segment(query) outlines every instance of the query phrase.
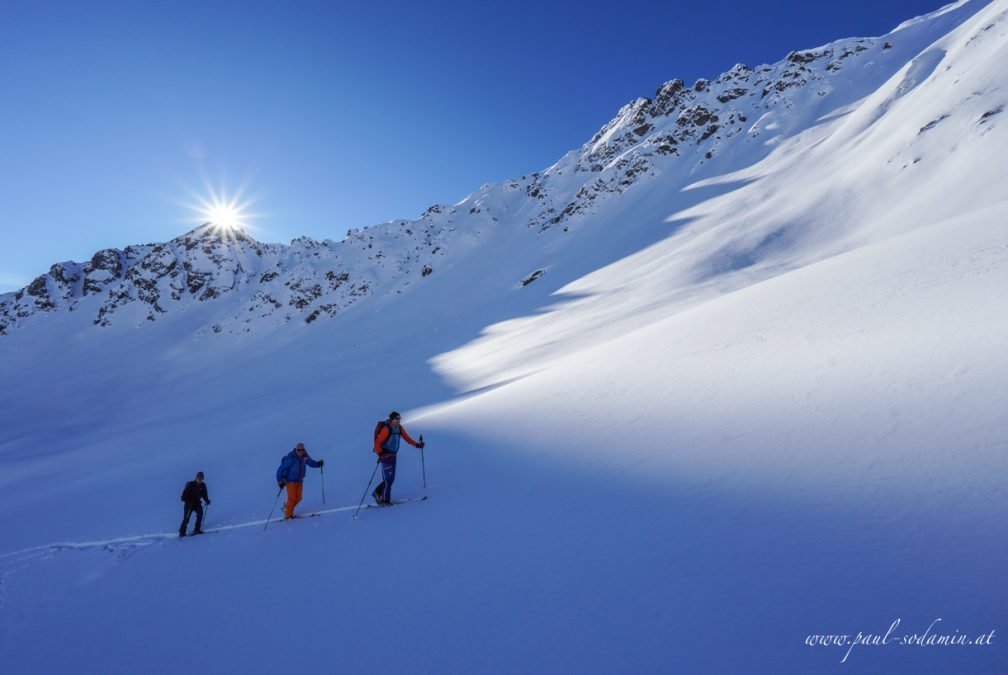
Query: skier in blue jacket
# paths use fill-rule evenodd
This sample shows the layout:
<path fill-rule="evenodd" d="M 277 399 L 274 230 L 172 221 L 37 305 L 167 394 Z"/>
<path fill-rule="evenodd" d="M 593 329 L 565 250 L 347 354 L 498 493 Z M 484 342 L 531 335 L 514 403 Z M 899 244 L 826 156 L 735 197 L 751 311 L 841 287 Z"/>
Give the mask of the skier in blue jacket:
<path fill-rule="evenodd" d="M 308 454 L 303 443 L 299 443 L 290 453 L 283 457 L 276 474 L 278 487 L 287 489 L 287 500 L 284 507 L 285 519 L 294 518 L 294 508 L 302 500 L 303 482 L 306 471 L 305 467 L 320 468 L 324 465 L 324 460 L 315 461 Z"/>

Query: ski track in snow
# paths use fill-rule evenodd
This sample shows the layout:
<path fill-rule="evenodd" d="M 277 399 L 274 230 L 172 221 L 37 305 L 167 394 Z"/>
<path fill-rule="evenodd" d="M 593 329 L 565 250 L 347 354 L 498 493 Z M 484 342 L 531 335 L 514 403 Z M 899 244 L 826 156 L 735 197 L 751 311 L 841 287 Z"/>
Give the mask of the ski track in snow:
<path fill-rule="evenodd" d="M 166 533 L 162 532 L 82 542 L 61 542 L 43 545 L 0 554 L 0 611 L 5 606 L 9 581 L 15 574 L 54 557 L 59 553 L 99 550 L 113 554 L 117 560 L 124 561 L 139 551 L 156 544 L 180 538 L 177 533 Z M 371 510 L 380 508 L 372 504 L 364 504 L 363 506 L 353 505 L 320 510 L 302 514 L 295 520 L 300 520 L 344 512 Z M 219 526 L 204 530 L 205 534 L 218 533 L 250 528 L 267 524 L 267 520 L 263 519 Z M 427 500 L 428 496 L 403 499 L 395 505 Z M 284 522 L 284 517 L 269 518 L 269 523 Z"/>
<path fill-rule="evenodd" d="M 10 579 L 17 573 L 28 569 L 61 553 L 72 552 L 82 552 L 98 550 L 110 553 L 119 561 L 125 561 L 136 553 L 153 545 L 181 538 L 175 533 L 166 533 L 162 532 L 81 542 L 61 542 L 42 545 L 0 554 L 0 611 L 5 607 Z M 295 520 L 302 520 L 344 512 L 374 510 L 381 508 L 374 504 L 367 503 L 362 505 L 343 506 L 300 514 Z M 267 519 L 218 526 L 203 531 L 207 534 L 218 533 L 246 529 L 267 524 Z M 424 501 L 428 500 L 429 494 L 421 497 L 412 497 L 396 501 L 395 505 Z M 269 524 L 283 522 L 283 516 L 269 519 Z"/>
<path fill-rule="evenodd" d="M 155 544 L 181 538 L 175 533 L 166 533 L 162 532 L 82 542 L 58 542 L 0 554 L 0 561 L 11 561 L 0 574 L 0 608 L 3 608 L 7 579 L 15 573 L 26 568 L 32 564 L 49 558 L 59 553 L 102 550 L 112 554 L 119 560 L 127 559 L 140 550 Z M 265 525 L 267 521 L 264 519 L 224 525 L 204 530 L 206 534 L 226 532 Z M 319 510 L 299 515 L 295 520 L 300 520 L 342 512 L 355 511 L 360 507 L 353 505 Z M 409 503 L 415 501 L 424 501 L 425 497 L 405 499 L 400 503 Z M 269 523 L 284 522 L 284 517 L 270 518 Z M 376 509 L 374 505 L 364 504 L 360 511 Z"/>

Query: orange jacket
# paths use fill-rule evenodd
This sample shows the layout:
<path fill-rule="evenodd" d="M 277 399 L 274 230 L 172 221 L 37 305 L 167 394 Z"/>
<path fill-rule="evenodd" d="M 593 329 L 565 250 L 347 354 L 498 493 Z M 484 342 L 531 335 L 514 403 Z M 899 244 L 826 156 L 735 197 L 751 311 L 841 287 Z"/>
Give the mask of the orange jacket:
<path fill-rule="evenodd" d="M 374 451 L 380 455 L 383 451 L 382 444 L 389 438 L 390 434 L 389 426 L 386 423 L 375 438 Z M 411 438 L 407 433 L 404 427 L 400 424 L 399 428 L 401 437 L 411 445 L 417 447 L 418 443 Z"/>

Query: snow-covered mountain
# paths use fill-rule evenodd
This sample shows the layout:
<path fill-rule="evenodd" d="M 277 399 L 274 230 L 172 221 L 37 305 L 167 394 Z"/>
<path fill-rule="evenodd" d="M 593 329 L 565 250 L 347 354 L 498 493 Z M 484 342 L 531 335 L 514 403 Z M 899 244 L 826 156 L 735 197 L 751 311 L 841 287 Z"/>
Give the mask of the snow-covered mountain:
<path fill-rule="evenodd" d="M 882 37 L 844 40 L 692 84 L 672 80 L 625 107 L 588 142 L 541 172 L 480 188 L 455 205 L 434 206 L 418 219 L 363 228 L 338 241 L 261 244 L 242 232 L 202 227 L 167 243 L 103 251 L 86 263 L 61 263 L 17 293 L 0 297 L 0 663 L 12 672 L 271 672 L 292 667 L 323 672 L 942 672 L 1002 672 L 1008 597 L 1001 579 L 1008 546 L 998 527 L 1008 472 L 1004 394 L 1008 381 L 1008 116 L 1008 0 L 972 0 L 906 22 Z M 404 447 L 394 494 L 431 499 L 350 520 L 374 467 L 370 446 L 375 421 L 393 407 L 427 443 L 424 460 Z M 326 511 L 325 517 L 262 526 L 275 492 L 278 457 L 300 441 L 327 464 L 308 476 L 302 512 Z M 178 492 L 197 469 L 206 473 L 212 499 L 206 538 L 177 540 Z M 820 645 L 813 636 L 883 634 L 899 619 L 894 635 L 966 635 L 974 644 Z"/>
<path fill-rule="evenodd" d="M 442 253 L 439 244 L 445 237 L 445 228 L 426 219 L 394 229 L 390 227 L 350 232 L 342 242 L 316 241 L 303 236 L 287 245 L 263 244 L 249 237 L 242 229 L 222 228 L 208 223 L 168 242 L 99 251 L 86 263 L 64 262 L 52 266 L 49 272 L 15 293 L 0 296 L 0 334 L 26 322 L 40 312 L 81 311 L 97 326 L 108 326 L 119 320 L 150 321 L 182 311 L 194 303 L 216 300 L 215 319 L 204 330 L 241 332 L 266 322 L 275 325 L 295 320 L 310 323 L 322 316 L 332 316 L 377 288 L 407 287 L 413 279 L 431 274 L 432 268 L 419 260 L 435 262 Z"/>
<path fill-rule="evenodd" d="M 288 246 L 258 243 L 242 231 L 203 226 L 168 242 L 102 250 L 85 263 L 61 262 L 15 293 L 0 295 L 0 335 L 31 323 L 40 312 L 78 311 L 98 327 L 122 320 L 137 324 L 170 316 L 197 302 L 214 301 L 214 310 L 200 332 L 246 333 L 259 327 L 331 317 L 363 298 L 400 293 L 462 256 L 492 257 L 496 244 L 492 232 L 527 229 L 526 249 L 576 247 L 580 226 L 610 200 L 634 201 L 702 185 L 699 180 L 753 165 L 789 139 L 823 123 L 829 117 L 859 112 L 860 128 L 850 124 L 830 135 L 830 143 L 851 169 L 867 168 L 864 154 L 839 147 L 891 127 L 895 135 L 884 168 L 890 174 L 907 173 L 892 182 L 916 188 L 942 174 L 957 182 L 970 174 L 942 164 L 958 147 L 961 134 L 978 139 L 999 124 L 1004 104 L 988 74 L 972 69 L 973 62 L 986 60 L 997 35 L 985 30 L 965 38 L 964 44 L 919 49 L 955 21 L 956 9 L 951 7 L 924 21 L 905 24 L 883 38 L 844 39 L 815 49 L 792 52 L 776 64 L 751 67 L 741 64 L 713 79 L 701 79 L 689 86 L 677 79 L 659 86 L 653 98 L 639 98 L 625 105 L 592 139 L 544 171 L 501 183 L 484 185 L 454 206 L 433 205 L 419 219 L 395 221 L 352 231 L 341 241 L 298 238 Z M 763 258 L 767 248 L 787 248 L 794 233 L 778 230 L 762 243 L 724 239 L 720 265 L 737 266 Z M 942 95 L 909 104 L 899 102 L 926 79 L 930 90 Z M 514 284 L 539 276 L 551 261 L 540 267 L 525 265 Z M 832 241 L 817 237 L 816 246 L 830 246 L 849 232 L 830 232 Z M 883 99 L 866 98 L 887 83 L 896 85 Z M 955 73 L 947 49 L 961 47 Z M 899 105 L 906 114 L 887 116 L 888 108 Z M 639 223 L 612 224 L 631 232 Z M 926 158 L 929 167 L 914 166 Z"/>

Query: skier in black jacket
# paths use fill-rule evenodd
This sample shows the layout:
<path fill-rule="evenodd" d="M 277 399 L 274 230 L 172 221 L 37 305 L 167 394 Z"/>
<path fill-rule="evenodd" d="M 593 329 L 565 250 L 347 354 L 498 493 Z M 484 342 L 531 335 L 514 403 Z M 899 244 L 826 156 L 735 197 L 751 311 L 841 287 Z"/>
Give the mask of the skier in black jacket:
<path fill-rule="evenodd" d="M 196 513 L 195 527 L 192 533 L 194 535 L 203 533 L 201 527 L 204 514 L 201 499 L 209 506 L 211 502 L 208 496 L 207 486 L 204 481 L 204 475 L 202 470 L 195 475 L 195 480 L 187 482 L 180 498 L 184 503 L 184 517 L 179 532 L 180 537 L 186 536 L 186 531 L 192 512 Z"/>

